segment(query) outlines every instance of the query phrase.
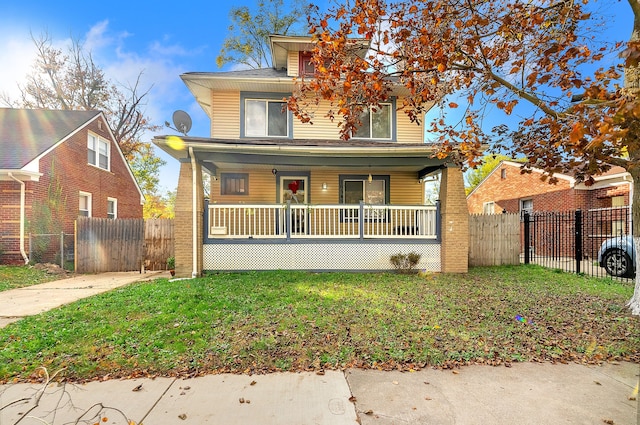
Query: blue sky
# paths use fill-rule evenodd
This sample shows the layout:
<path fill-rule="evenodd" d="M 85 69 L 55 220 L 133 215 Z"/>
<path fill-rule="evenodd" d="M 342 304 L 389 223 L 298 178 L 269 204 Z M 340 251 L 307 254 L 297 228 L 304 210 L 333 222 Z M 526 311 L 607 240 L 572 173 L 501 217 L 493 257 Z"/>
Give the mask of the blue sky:
<path fill-rule="evenodd" d="M 230 23 L 229 12 L 232 6 L 255 6 L 256 0 L 168 2 L 126 1 L 116 0 L 106 3 L 95 3 L 75 1 L 25 0 L 2 3 L 0 9 L 0 91 L 16 97 L 16 83 L 22 83 L 34 60 L 33 44 L 29 34 L 38 35 L 47 31 L 55 45 L 64 49 L 71 38 L 83 40 L 86 47 L 92 51 L 96 63 L 103 68 L 109 78 L 128 86 L 143 71 L 142 89 L 151 88 L 145 112 L 158 125 L 170 121 L 174 110 L 186 110 L 192 117 L 193 127 L 189 135 L 207 137 L 209 133 L 209 120 L 178 76 L 185 72 L 212 72 L 220 70 L 215 62 Z M 603 0 L 596 3 L 605 9 L 610 18 L 602 36 L 612 41 L 627 39 L 631 31 L 632 17 L 627 1 Z M 177 184 L 178 162 L 159 151 L 159 155 L 168 162 L 161 172 L 161 184 L 164 190 L 173 190 Z M 159 133 L 170 134 L 171 130 L 165 128 Z M 150 134 L 144 141 L 150 141 L 154 135 Z"/>

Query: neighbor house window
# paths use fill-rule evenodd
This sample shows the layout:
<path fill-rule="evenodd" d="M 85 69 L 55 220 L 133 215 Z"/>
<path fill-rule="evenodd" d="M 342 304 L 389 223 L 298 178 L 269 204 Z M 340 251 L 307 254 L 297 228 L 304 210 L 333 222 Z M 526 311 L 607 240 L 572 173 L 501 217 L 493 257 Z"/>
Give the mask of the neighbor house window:
<path fill-rule="evenodd" d="M 611 199 L 611 206 L 614 207 L 624 207 L 625 205 L 625 200 L 624 196 L 613 196 Z"/>
<path fill-rule="evenodd" d="M 112 219 L 118 218 L 117 217 L 117 199 L 113 198 L 107 198 L 107 218 Z"/>
<path fill-rule="evenodd" d="M 248 195 L 248 173 L 222 173 L 220 178 L 221 186 L 221 195 Z"/>
<path fill-rule="evenodd" d="M 388 140 L 392 139 L 392 103 L 383 103 L 376 107 L 373 107 L 364 111 L 360 117 L 362 124 L 355 133 L 353 137 L 361 139 L 383 139 Z"/>
<path fill-rule="evenodd" d="M 362 200 L 365 204 L 365 219 L 379 219 L 385 217 L 385 209 L 376 209 L 366 208 L 366 206 L 384 205 L 389 203 L 389 195 L 388 191 L 389 183 L 389 176 L 371 176 L 370 181 L 368 176 L 340 176 L 341 190 L 340 196 L 342 203 L 346 204 L 359 205 Z M 357 214 L 356 216 L 352 218 L 357 218 Z"/>
<path fill-rule="evenodd" d="M 493 202 L 487 202 L 483 203 L 483 213 L 486 214 L 494 214 L 495 212 L 495 203 Z"/>
<path fill-rule="evenodd" d="M 91 213 L 92 197 L 91 193 L 83 192 L 79 192 L 79 216 L 91 217 Z"/>
<path fill-rule="evenodd" d="M 88 134 L 88 163 L 103 169 L 108 170 L 110 169 L 110 147 L 109 142 L 93 134 Z"/>
<path fill-rule="evenodd" d="M 533 200 L 531 199 L 520 200 L 520 211 L 522 216 L 525 212 L 531 214 L 533 211 Z"/>

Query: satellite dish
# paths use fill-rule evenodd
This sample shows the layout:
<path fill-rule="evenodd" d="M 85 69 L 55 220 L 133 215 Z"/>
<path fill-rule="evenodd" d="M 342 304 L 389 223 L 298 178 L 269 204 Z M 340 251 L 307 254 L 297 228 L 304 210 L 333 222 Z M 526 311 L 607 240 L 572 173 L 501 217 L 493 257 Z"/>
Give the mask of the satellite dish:
<path fill-rule="evenodd" d="M 190 116 L 186 112 L 181 110 L 178 110 L 173 113 L 173 121 L 175 129 L 187 136 L 187 134 L 190 130 L 192 126 L 192 121 Z"/>

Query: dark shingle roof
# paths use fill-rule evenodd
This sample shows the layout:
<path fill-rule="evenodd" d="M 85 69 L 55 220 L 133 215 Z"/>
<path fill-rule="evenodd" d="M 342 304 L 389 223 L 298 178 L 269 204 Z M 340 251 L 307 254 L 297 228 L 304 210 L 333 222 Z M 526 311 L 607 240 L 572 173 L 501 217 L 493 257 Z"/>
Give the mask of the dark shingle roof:
<path fill-rule="evenodd" d="M 101 112 L 97 111 L 79 111 L 24 109 L 0 108 L 0 169 L 20 169 L 51 147 L 69 135 L 78 128 L 92 119 Z"/>

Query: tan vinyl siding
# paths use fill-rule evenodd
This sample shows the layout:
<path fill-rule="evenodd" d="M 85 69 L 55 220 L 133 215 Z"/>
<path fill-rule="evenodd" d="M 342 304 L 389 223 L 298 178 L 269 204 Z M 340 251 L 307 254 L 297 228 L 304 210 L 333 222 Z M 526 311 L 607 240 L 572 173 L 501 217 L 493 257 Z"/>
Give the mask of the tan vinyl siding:
<path fill-rule="evenodd" d="M 295 51 L 289 51 L 288 53 L 287 64 L 287 75 L 295 77 L 298 76 L 299 68 L 299 52 Z"/>
<path fill-rule="evenodd" d="M 228 170 L 229 173 L 249 173 L 249 195 L 229 195 L 221 196 L 220 191 L 220 180 L 211 182 L 211 202 L 235 204 L 241 203 L 248 204 L 273 204 L 276 200 L 276 179 L 268 169 L 263 170 L 251 171 L 239 169 Z M 329 168 L 311 169 L 309 184 L 309 190 L 311 204 L 339 204 L 339 176 L 348 174 L 357 175 L 367 174 L 369 170 L 353 170 Z M 375 175 L 390 175 L 390 203 L 397 205 L 419 205 L 423 203 L 424 186 L 418 182 L 416 172 L 390 172 L 371 168 L 371 173 Z M 327 183 L 327 191 L 322 191 L 322 183 Z M 227 171 L 219 170 L 218 178 Z"/>
<path fill-rule="evenodd" d="M 333 122 L 327 118 L 325 116 L 330 109 L 330 103 L 327 101 L 321 101 L 320 104 L 313 109 L 313 124 L 299 122 L 301 121 L 294 118 L 293 127 L 294 138 L 299 139 L 315 139 L 336 140 L 340 140 L 338 125 L 340 118 L 337 117 Z"/>
<path fill-rule="evenodd" d="M 418 183 L 417 173 L 391 173 L 390 182 L 391 189 L 390 194 L 390 200 L 391 204 L 402 205 L 419 205 L 423 203 L 424 184 Z"/>
<path fill-rule="evenodd" d="M 235 169 L 231 170 L 220 170 L 217 174 L 218 180 L 211 182 L 211 203 L 230 204 L 237 204 L 241 203 L 248 204 L 272 204 L 276 201 L 275 188 L 275 179 L 270 170 L 264 170 L 252 171 L 241 169 Z M 220 182 L 220 175 L 227 172 L 235 174 L 240 173 L 248 173 L 249 184 L 248 189 L 248 195 L 221 195 Z"/>
<path fill-rule="evenodd" d="M 238 139 L 240 136 L 240 92 L 212 92 L 211 138 L 225 138 Z"/>
<path fill-rule="evenodd" d="M 411 122 L 404 110 L 396 110 L 396 118 L 397 128 L 396 130 L 397 142 L 402 143 L 422 143 L 424 140 L 424 120 L 421 120 L 422 124 L 419 125 L 414 122 Z M 402 106 L 403 98 L 398 98 L 396 102 L 396 107 L 399 108 Z"/>

